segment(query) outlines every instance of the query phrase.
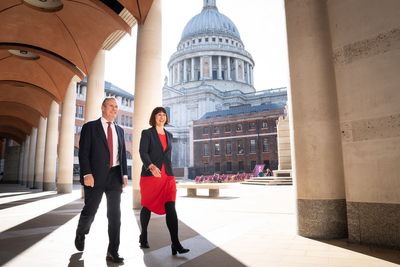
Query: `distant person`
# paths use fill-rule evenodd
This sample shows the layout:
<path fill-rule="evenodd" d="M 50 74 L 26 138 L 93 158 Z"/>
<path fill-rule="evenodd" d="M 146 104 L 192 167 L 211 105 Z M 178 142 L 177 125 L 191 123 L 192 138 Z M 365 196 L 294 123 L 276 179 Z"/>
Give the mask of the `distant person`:
<path fill-rule="evenodd" d="M 271 169 L 267 168 L 266 172 L 265 173 L 266 176 L 272 176 L 272 172 Z"/>
<path fill-rule="evenodd" d="M 163 128 L 168 122 L 168 117 L 166 111 L 163 107 L 156 107 L 152 112 L 148 123 L 153 127 L 142 131 L 139 151 L 141 159 L 143 163 L 140 180 L 141 200 L 142 208 L 140 213 L 141 233 L 139 238 L 140 248 L 149 248 L 147 230 L 151 215 L 151 212 L 162 215 L 166 213 L 166 223 L 170 234 L 172 255 L 187 253 L 189 249 L 184 248 L 181 244 L 178 237 L 178 220 L 175 205 L 177 191 L 175 177 L 173 176 L 171 159 L 172 143 L 173 138 L 172 134 Z"/>
<path fill-rule="evenodd" d="M 102 117 L 97 120 L 88 122 L 84 124 L 80 135 L 79 148 L 80 181 L 84 188 L 84 192 L 85 204 L 81 212 L 76 232 L 75 243 L 76 249 L 83 252 L 85 243 L 85 235 L 88 234 L 92 223 L 94 219 L 104 192 L 107 199 L 107 210 L 109 242 L 107 252 L 106 260 L 118 263 L 123 263 L 124 258 L 120 257 L 118 252 L 120 241 L 120 219 L 121 215 L 120 206 L 122 188 L 126 186 L 128 182 L 128 178 L 126 152 L 124 133 L 123 129 L 113 122 L 117 115 L 118 109 L 117 99 L 113 98 L 105 98 L 101 107 L 102 113 Z"/>

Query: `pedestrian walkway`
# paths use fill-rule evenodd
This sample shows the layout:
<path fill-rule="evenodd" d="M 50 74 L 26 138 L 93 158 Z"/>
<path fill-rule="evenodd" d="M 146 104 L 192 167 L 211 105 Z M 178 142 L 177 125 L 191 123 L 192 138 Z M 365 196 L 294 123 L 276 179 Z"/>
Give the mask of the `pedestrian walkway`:
<path fill-rule="evenodd" d="M 138 218 L 139 210 L 132 210 L 132 186 L 125 188 L 122 197 L 122 217 L 120 253 L 125 259 L 125 266 L 188 266 L 208 267 L 264 266 L 330 266 L 335 267 L 352 266 L 369 267 L 400 266 L 400 251 L 350 244 L 344 240 L 320 241 L 301 237 L 296 234 L 295 199 L 293 186 L 262 186 L 237 184 L 233 188 L 221 190 L 220 198 L 209 198 L 207 190 L 199 190 L 197 197 L 187 197 L 185 189 L 178 189 L 177 206 L 180 238 L 184 247 L 192 249 L 189 253 L 176 256 L 171 255 L 170 242 L 164 216 L 153 215 L 149 227 L 149 239 L 150 249 L 143 250 L 139 248 L 138 240 L 139 234 Z M 106 262 L 105 257 L 108 241 L 105 196 L 86 241 L 85 252 L 78 252 L 74 246 L 75 231 L 82 204 L 80 186 L 75 186 L 72 194 L 59 195 L 54 192 L 42 192 L 35 190 L 28 190 L 21 186 L 1 184 L 0 189 L 0 266 L 26 266 L 33 267 L 84 266 L 88 267 L 117 266 Z"/>

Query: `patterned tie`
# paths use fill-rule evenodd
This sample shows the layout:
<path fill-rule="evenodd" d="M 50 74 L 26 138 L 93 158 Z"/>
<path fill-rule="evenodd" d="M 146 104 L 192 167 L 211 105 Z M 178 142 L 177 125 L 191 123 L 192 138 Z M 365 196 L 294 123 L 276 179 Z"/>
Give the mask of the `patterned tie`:
<path fill-rule="evenodd" d="M 112 135 L 111 122 L 107 122 L 108 126 L 107 131 L 107 140 L 109 152 L 110 159 L 109 160 L 109 167 L 110 169 L 113 165 L 113 140 Z"/>

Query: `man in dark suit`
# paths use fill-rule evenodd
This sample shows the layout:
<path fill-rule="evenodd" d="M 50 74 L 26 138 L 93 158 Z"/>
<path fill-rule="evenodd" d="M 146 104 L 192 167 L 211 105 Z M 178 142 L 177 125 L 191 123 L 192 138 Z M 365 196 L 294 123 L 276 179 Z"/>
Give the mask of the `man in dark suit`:
<path fill-rule="evenodd" d="M 118 104 L 116 98 L 105 98 L 102 104 L 102 117 L 97 120 L 88 122 L 83 125 L 80 136 L 79 149 L 80 181 L 84 188 L 85 205 L 82 210 L 76 232 L 75 243 L 76 248 L 80 251 L 84 251 L 85 235 L 89 233 L 90 228 L 104 193 L 106 194 L 107 202 L 108 232 L 109 238 L 108 249 L 106 259 L 118 263 L 122 263 L 124 259 L 119 256 L 118 252 L 120 240 L 120 219 L 121 215 L 120 206 L 122 188 L 126 186 L 128 182 L 126 151 L 123 129 L 114 123 L 118 110 Z"/>

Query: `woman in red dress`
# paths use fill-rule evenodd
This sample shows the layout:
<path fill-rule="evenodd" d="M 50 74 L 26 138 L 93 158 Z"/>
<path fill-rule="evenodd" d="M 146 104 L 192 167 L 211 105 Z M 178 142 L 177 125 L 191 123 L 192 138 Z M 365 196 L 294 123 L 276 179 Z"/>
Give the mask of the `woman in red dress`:
<path fill-rule="evenodd" d="M 164 129 L 164 125 L 168 124 L 168 117 L 166 111 L 163 107 L 156 107 L 152 112 L 149 123 L 152 127 L 142 131 L 139 151 L 141 159 L 143 163 L 140 182 L 141 198 L 141 203 L 142 207 L 140 215 L 141 229 L 141 233 L 139 240 L 141 248 L 149 248 L 147 237 L 147 229 L 151 216 L 151 212 L 162 215 L 166 213 L 166 222 L 171 238 L 171 249 L 173 255 L 187 253 L 190 249 L 183 248 L 178 237 L 178 221 L 175 207 L 176 193 L 176 186 L 175 177 L 173 176 L 171 160 L 172 142 L 173 135 Z"/>

